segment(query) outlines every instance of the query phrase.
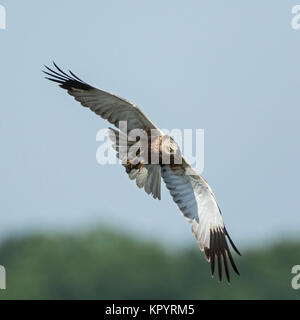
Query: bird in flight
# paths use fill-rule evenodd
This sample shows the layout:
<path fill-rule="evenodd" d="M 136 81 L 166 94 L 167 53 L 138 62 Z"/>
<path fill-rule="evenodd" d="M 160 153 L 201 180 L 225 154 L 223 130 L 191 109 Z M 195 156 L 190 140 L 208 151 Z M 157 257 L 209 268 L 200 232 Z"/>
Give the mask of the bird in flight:
<path fill-rule="evenodd" d="M 46 78 L 57 83 L 85 107 L 87 107 L 95 113 L 113 124 L 117 129 L 109 128 L 109 137 L 113 142 L 113 146 L 130 179 L 135 180 L 138 187 L 143 189 L 154 198 L 161 199 L 161 178 L 162 178 L 174 201 L 183 215 L 192 227 L 192 232 L 211 267 L 211 275 L 215 274 L 215 264 L 218 270 L 219 281 L 222 280 L 223 266 L 228 283 L 230 283 L 229 262 L 235 272 L 239 274 L 228 245 L 227 239 L 236 253 L 240 254 L 230 237 L 225 227 L 219 206 L 210 187 L 203 177 L 199 174 L 185 161 L 177 144 L 172 138 L 162 132 L 136 105 L 115 95 L 91 86 L 80 79 L 72 72 L 66 73 L 54 63 L 54 68 L 45 67 Z M 136 141 L 130 138 L 131 132 L 137 130 L 141 133 Z M 133 148 L 135 142 L 139 143 L 137 148 Z"/>

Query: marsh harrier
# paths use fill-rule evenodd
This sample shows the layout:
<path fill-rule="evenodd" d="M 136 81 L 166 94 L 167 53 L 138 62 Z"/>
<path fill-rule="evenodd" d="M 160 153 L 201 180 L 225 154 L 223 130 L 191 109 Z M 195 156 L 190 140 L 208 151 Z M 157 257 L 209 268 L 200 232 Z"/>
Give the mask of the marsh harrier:
<path fill-rule="evenodd" d="M 223 264 L 228 283 L 230 280 L 228 259 L 234 271 L 239 274 L 228 245 L 227 238 L 235 252 L 240 254 L 230 237 L 225 227 L 220 210 L 215 197 L 209 185 L 184 159 L 176 142 L 170 137 L 164 134 L 137 106 L 122 98 L 91 86 L 80 79 L 73 72 L 66 73 L 55 64 L 53 69 L 46 66 L 47 71 L 43 71 L 47 76 L 46 78 L 57 83 L 85 107 L 87 107 L 95 113 L 113 124 L 117 129 L 109 129 L 110 137 L 113 141 L 113 145 L 130 179 L 135 180 L 138 187 L 143 189 L 154 198 L 161 199 L 161 176 L 179 209 L 192 227 L 192 232 L 195 236 L 201 250 L 211 265 L 211 272 L 214 276 L 215 263 L 218 267 L 219 280 L 222 281 L 222 268 Z M 139 129 L 146 133 L 146 137 L 139 146 L 138 152 L 133 155 L 129 155 L 129 149 L 125 147 L 126 153 L 122 152 L 124 145 L 122 141 L 129 147 L 135 142 L 128 138 L 131 131 Z M 119 124 L 123 122 L 127 123 L 125 129 Z M 170 159 L 168 163 L 164 162 L 163 158 Z"/>

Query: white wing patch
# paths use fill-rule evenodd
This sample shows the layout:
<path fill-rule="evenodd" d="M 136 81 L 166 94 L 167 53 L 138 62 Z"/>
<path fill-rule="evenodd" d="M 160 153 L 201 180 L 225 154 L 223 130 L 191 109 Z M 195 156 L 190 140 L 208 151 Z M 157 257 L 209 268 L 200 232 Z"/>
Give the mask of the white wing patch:
<path fill-rule="evenodd" d="M 230 283 L 230 278 L 227 259 L 228 257 L 235 272 L 239 274 L 234 262 L 227 244 L 226 238 L 227 236 L 235 251 L 239 253 L 229 237 L 225 228 L 219 208 L 211 189 L 204 179 L 198 175 L 185 175 L 186 169 L 192 168 L 184 162 L 186 166 L 174 166 L 174 169 L 169 165 L 162 165 L 162 176 L 165 183 L 170 192 L 173 199 L 188 222 L 192 224 L 192 232 L 195 236 L 201 250 L 204 251 L 207 259 L 211 264 L 211 271 L 213 276 L 215 267 L 215 258 L 217 258 L 219 277 L 220 281 L 222 278 L 222 258 L 227 279 Z"/>
<path fill-rule="evenodd" d="M 138 188 L 144 188 L 146 192 L 156 198 L 161 199 L 161 174 L 174 200 L 177 204 L 184 217 L 192 224 L 192 231 L 198 241 L 200 249 L 204 252 L 207 259 L 211 265 L 211 273 L 214 274 L 215 264 L 215 260 L 217 261 L 219 277 L 220 281 L 222 278 L 222 265 L 224 264 L 225 271 L 227 279 L 230 283 L 230 279 L 227 258 L 229 260 L 233 269 L 239 274 L 232 257 L 227 242 L 227 238 L 235 251 L 240 254 L 231 239 L 224 225 L 220 210 L 212 191 L 206 181 L 191 168 L 183 158 L 183 164 L 175 166 L 154 164 L 148 164 L 144 161 L 134 165 L 131 161 L 124 165 L 130 179 L 135 180 Z M 129 147 L 133 142 L 127 141 L 127 134 L 134 129 L 140 129 L 144 130 L 148 133 L 155 129 L 162 136 L 163 132 L 149 120 L 137 106 L 122 98 L 91 86 L 80 79 L 69 70 L 69 75 L 63 71 L 54 63 L 56 70 L 53 70 L 45 66 L 49 72 L 42 71 L 49 76 L 48 79 L 57 83 L 84 106 L 88 108 L 100 116 L 116 126 L 119 130 L 111 129 L 111 134 L 117 135 L 118 138 L 114 145 L 118 157 L 122 158 L 124 153 L 120 151 L 120 146 L 119 142 L 120 138 L 125 139 Z M 127 130 L 123 129 L 119 124 L 120 121 L 127 121 Z M 186 175 L 186 170 L 193 172 L 192 175 Z M 131 155 L 127 153 L 126 158 L 131 160 Z"/>
<path fill-rule="evenodd" d="M 177 204 L 184 217 L 192 224 L 192 230 L 199 244 L 201 250 L 203 251 L 205 246 L 209 248 L 209 236 L 210 230 L 220 227 L 224 227 L 223 221 L 218 206 L 212 193 L 209 187 L 202 182 L 197 176 L 183 175 L 176 175 L 169 165 L 164 165 L 162 169 L 162 176 L 174 200 Z"/>

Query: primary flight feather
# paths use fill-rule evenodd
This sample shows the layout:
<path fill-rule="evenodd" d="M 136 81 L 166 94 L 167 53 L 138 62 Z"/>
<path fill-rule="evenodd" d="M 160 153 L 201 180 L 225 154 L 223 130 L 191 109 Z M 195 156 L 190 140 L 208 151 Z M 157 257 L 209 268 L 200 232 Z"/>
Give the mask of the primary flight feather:
<path fill-rule="evenodd" d="M 122 162 L 130 179 L 135 180 L 138 187 L 143 189 L 155 198 L 161 199 L 161 176 L 173 199 L 184 216 L 192 226 L 192 231 L 199 244 L 200 249 L 204 252 L 206 259 L 210 262 L 212 275 L 214 275 L 216 264 L 218 270 L 219 280 L 222 281 L 223 266 L 228 283 L 230 282 L 229 263 L 235 272 L 239 274 L 228 245 L 227 238 L 235 251 L 240 254 L 229 236 L 224 224 L 220 210 L 214 195 L 209 185 L 184 159 L 177 144 L 172 138 L 165 134 L 134 104 L 122 98 L 102 90 L 93 87 L 83 81 L 69 70 L 69 74 L 63 71 L 54 63 L 54 70 L 46 66 L 47 71 L 43 71 L 49 80 L 56 82 L 80 103 L 114 125 L 117 129 L 109 128 L 109 136 L 113 142 L 113 146 Z M 130 153 L 130 149 L 136 141 L 129 139 L 130 133 L 136 129 L 146 133 L 146 138 L 140 141 L 138 152 Z M 165 162 L 163 158 L 168 158 L 170 162 Z M 121 123 L 126 123 L 125 127 Z"/>

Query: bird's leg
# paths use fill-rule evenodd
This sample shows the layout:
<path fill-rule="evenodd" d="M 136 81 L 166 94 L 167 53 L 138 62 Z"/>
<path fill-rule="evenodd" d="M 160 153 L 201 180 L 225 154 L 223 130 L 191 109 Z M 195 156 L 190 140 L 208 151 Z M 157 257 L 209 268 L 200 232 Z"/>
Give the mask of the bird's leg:
<path fill-rule="evenodd" d="M 141 152 L 139 152 L 133 159 L 127 160 L 128 161 L 124 164 L 122 165 L 125 167 L 126 171 L 128 174 L 134 169 L 139 169 L 143 166 L 145 161 L 141 158 Z"/>

